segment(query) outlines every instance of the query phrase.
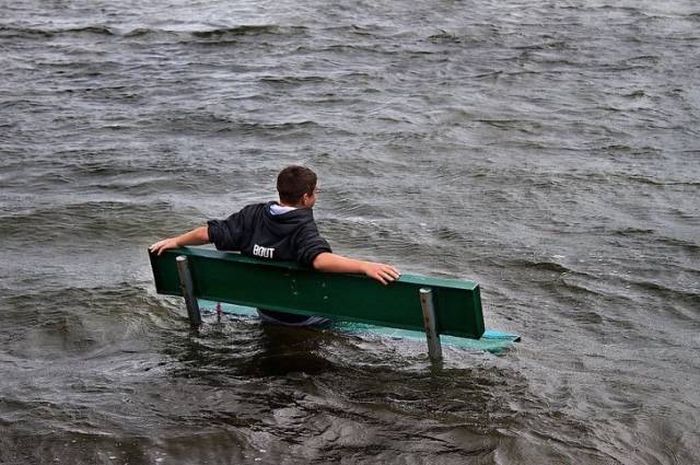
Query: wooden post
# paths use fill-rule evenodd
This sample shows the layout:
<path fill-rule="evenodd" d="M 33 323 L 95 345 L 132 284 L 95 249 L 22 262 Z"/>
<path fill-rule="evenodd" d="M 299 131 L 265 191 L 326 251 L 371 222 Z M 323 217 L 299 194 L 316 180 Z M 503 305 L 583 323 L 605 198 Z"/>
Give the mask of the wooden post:
<path fill-rule="evenodd" d="M 427 341 L 429 356 L 432 362 L 437 362 L 442 360 L 442 351 L 440 337 L 437 331 L 437 325 L 433 299 L 432 290 L 428 288 L 421 288 L 419 292 Z"/>
<path fill-rule="evenodd" d="M 201 315 L 197 300 L 194 294 L 193 282 L 189 268 L 187 257 L 181 255 L 176 257 L 177 267 L 181 291 L 184 297 L 188 313 L 190 324 L 192 328 L 197 328 L 202 324 Z"/>

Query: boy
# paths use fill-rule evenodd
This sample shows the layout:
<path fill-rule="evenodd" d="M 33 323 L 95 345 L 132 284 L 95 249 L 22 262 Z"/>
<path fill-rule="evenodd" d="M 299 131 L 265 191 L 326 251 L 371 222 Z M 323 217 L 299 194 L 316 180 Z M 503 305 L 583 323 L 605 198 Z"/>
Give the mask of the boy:
<path fill-rule="evenodd" d="M 277 182 L 279 201 L 248 205 L 224 220 L 209 220 L 206 226 L 201 226 L 179 236 L 164 239 L 153 244 L 148 249 L 153 253 L 159 254 L 166 250 L 183 246 L 212 243 L 220 250 L 239 251 L 245 255 L 266 259 L 293 260 L 317 270 L 325 272 L 365 274 L 385 285 L 396 280 L 400 275 L 399 271 L 391 265 L 354 259 L 334 254 L 326 240 L 320 236 L 315 223 L 312 210 L 318 195 L 316 174 L 308 168 L 300 166 L 285 167 L 278 175 Z M 291 325 L 301 325 L 318 324 L 321 320 L 317 317 L 300 316 L 265 310 L 259 312 L 264 320 Z"/>

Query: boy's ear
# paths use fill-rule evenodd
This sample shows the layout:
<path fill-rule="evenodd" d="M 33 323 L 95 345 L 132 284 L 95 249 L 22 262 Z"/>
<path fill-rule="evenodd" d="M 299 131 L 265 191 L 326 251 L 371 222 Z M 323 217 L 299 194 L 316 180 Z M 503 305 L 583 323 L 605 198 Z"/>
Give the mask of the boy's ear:
<path fill-rule="evenodd" d="M 302 197 L 300 202 L 303 207 L 308 207 L 312 205 L 312 195 L 308 194 L 309 193 L 304 193 Z"/>

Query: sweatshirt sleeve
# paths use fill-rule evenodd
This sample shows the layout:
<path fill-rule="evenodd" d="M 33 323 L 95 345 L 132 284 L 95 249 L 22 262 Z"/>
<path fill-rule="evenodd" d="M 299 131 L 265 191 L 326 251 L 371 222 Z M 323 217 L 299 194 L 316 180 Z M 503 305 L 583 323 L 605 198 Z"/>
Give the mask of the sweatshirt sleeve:
<path fill-rule="evenodd" d="M 224 220 L 211 220 L 207 222 L 209 239 L 215 246 L 219 250 L 239 251 L 241 247 L 241 240 L 243 228 L 243 210 L 231 215 Z"/>
<path fill-rule="evenodd" d="M 324 252 L 332 252 L 331 248 L 328 242 L 321 237 L 317 229 L 316 225 L 312 223 L 300 231 L 297 238 L 296 251 L 297 256 L 296 261 L 302 264 L 311 267 L 316 256 Z"/>

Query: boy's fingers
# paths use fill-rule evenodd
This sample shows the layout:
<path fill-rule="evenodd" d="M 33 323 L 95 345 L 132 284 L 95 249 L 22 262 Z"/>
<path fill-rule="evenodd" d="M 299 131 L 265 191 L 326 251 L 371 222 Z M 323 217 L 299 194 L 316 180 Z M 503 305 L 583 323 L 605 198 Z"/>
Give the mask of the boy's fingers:
<path fill-rule="evenodd" d="M 400 274 L 397 269 L 391 266 L 388 266 L 388 267 L 383 270 L 382 270 L 390 279 L 392 281 L 397 280 L 400 275 Z"/>
<path fill-rule="evenodd" d="M 384 272 L 380 269 L 376 269 L 371 275 L 372 278 L 384 285 L 388 284 L 387 283 L 385 278 L 382 273 Z"/>
<path fill-rule="evenodd" d="M 390 269 L 385 269 L 379 270 L 378 275 L 377 273 L 378 279 L 382 284 L 386 285 L 396 280 L 400 275 L 392 268 L 388 268 Z"/>
<path fill-rule="evenodd" d="M 157 255 L 161 255 L 164 249 L 162 242 L 163 241 L 158 241 L 160 242 L 155 243 L 149 247 L 149 250 Z"/>

